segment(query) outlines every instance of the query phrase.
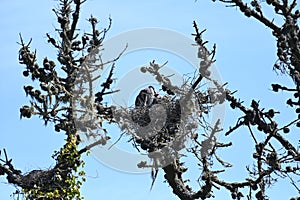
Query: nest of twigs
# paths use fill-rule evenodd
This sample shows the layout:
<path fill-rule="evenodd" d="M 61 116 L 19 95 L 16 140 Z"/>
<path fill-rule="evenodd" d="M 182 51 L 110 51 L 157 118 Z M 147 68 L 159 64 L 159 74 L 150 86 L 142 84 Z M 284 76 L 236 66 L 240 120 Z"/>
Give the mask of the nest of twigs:
<path fill-rule="evenodd" d="M 131 110 L 131 116 L 133 121 L 136 125 L 136 133 L 135 142 L 144 150 L 150 153 L 161 149 L 168 146 L 172 148 L 172 146 L 179 148 L 183 148 L 184 147 L 176 144 L 170 145 L 172 142 L 177 141 L 179 129 L 181 121 L 181 108 L 180 104 L 178 100 L 163 99 L 148 107 L 138 107 Z"/>

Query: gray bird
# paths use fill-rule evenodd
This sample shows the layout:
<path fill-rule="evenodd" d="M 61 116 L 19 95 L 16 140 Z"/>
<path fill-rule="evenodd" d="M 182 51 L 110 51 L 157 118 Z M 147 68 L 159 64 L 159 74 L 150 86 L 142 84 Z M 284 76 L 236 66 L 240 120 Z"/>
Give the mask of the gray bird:
<path fill-rule="evenodd" d="M 151 107 L 152 105 L 156 103 L 156 98 L 158 95 L 155 90 L 153 86 L 149 86 L 146 88 L 142 89 L 136 98 L 135 103 L 135 107 Z"/>

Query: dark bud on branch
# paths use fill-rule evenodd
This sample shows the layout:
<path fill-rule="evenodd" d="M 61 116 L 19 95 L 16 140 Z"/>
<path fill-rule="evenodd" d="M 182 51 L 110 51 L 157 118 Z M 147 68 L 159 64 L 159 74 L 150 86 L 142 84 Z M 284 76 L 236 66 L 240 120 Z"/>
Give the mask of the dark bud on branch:
<path fill-rule="evenodd" d="M 24 117 L 29 118 L 31 117 L 33 112 L 33 108 L 30 107 L 26 105 L 21 108 L 20 109 L 20 118 Z"/>
<path fill-rule="evenodd" d="M 23 70 L 23 75 L 24 77 L 28 77 L 29 75 L 29 71 L 25 70 L 24 72 Z"/>
<path fill-rule="evenodd" d="M 288 132 L 289 134 L 290 130 L 288 127 L 284 127 L 283 130 L 283 132 L 287 134 Z"/>
<path fill-rule="evenodd" d="M 282 87 L 278 84 L 273 84 L 271 85 L 274 92 L 278 92 L 280 90 L 278 89 Z"/>

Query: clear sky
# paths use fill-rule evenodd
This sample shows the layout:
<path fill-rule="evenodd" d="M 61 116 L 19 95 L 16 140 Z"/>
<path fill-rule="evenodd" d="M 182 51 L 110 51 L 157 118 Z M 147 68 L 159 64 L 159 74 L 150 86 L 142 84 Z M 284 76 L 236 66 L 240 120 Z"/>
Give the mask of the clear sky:
<path fill-rule="evenodd" d="M 253 98 L 261 100 L 261 104 L 267 108 L 286 109 L 286 106 L 276 106 L 281 102 L 285 102 L 287 97 L 282 94 L 276 95 L 272 93 L 270 84 L 274 82 L 284 83 L 288 85 L 293 84 L 284 76 L 277 76 L 272 70 L 272 65 L 276 61 L 275 42 L 270 31 L 253 19 L 246 18 L 236 8 L 227 8 L 222 4 L 204 0 L 199 1 L 165 0 L 142 1 L 132 0 L 123 1 L 119 0 L 88 0 L 82 7 L 82 17 L 80 23 L 83 31 L 88 31 L 85 20 L 92 14 L 100 20 L 99 28 L 107 26 L 109 16 L 113 19 L 112 30 L 107 34 L 108 39 L 121 33 L 135 29 L 149 27 L 155 27 L 173 30 L 193 39 L 191 35 L 194 31 L 192 25 L 193 20 L 197 21 L 201 29 L 206 28 L 207 32 L 203 36 L 212 43 L 217 43 L 217 60 L 216 65 L 224 82 L 228 82 L 228 88 L 232 90 L 238 90 L 237 96 L 248 106 Z M 0 148 L 6 148 L 8 154 L 13 160 L 13 164 L 25 172 L 34 169 L 44 169 L 55 165 L 50 155 L 63 144 L 63 136 L 56 133 L 51 126 L 45 128 L 37 116 L 30 120 L 25 119 L 19 120 L 19 108 L 28 103 L 22 86 L 32 82 L 22 77 L 23 66 L 18 64 L 18 48 L 19 34 L 21 32 L 26 42 L 33 37 L 31 48 L 38 50 L 38 59 L 46 56 L 54 58 L 56 53 L 47 42 L 46 33 L 55 34 L 54 30 L 57 25 L 54 13 L 50 10 L 59 2 L 52 0 L 43 1 L 35 0 L 20 1 L 0 0 L 0 41 L 1 47 L 0 86 L 1 96 L 0 100 L 1 110 L 0 121 L 1 127 Z M 162 173 L 160 173 L 152 191 L 149 191 L 151 180 L 150 174 L 131 174 L 114 170 L 98 162 L 93 156 L 85 157 L 87 174 L 87 181 L 81 190 L 86 199 L 123 199 L 140 200 L 161 199 L 168 200 L 177 199 L 163 179 Z M 235 167 L 222 176 L 228 180 L 233 181 L 242 180 L 246 168 L 239 164 L 247 161 L 249 165 L 253 162 L 244 158 L 251 157 L 249 151 L 253 150 L 254 146 L 246 129 L 242 130 L 227 139 L 232 139 L 234 143 L 232 150 L 222 153 L 228 161 L 236 163 Z M 135 53 L 130 54 L 131 61 L 119 61 L 128 71 L 134 60 L 133 65 L 142 65 L 154 59 L 161 63 L 166 61 L 163 56 L 154 53 L 149 56 L 147 52 L 134 59 Z M 271 199 L 285 199 L 297 194 L 285 181 L 272 189 L 270 193 Z M 10 195 L 15 187 L 5 184 L 6 180 L 1 176 L 0 181 L 0 200 L 11 199 Z M 225 128 L 234 124 L 240 112 L 227 109 Z M 226 199 L 231 194 L 224 192 L 216 192 L 217 199 Z M 287 122 L 289 117 L 295 117 L 287 111 L 280 119 L 282 123 Z M 191 177 L 199 177 L 199 172 L 195 169 L 190 172 Z M 176 68 L 176 61 L 169 60 Z M 299 138 L 291 134 L 290 139 Z M 152 57 L 156 55 L 160 58 Z"/>

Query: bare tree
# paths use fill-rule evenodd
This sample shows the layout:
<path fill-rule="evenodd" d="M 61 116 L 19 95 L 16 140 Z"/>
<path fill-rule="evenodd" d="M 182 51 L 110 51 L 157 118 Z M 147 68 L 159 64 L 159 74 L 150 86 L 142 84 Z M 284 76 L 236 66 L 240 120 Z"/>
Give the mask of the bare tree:
<path fill-rule="evenodd" d="M 113 105 L 103 104 L 103 97 L 118 92 L 111 89 L 116 61 L 122 56 L 123 51 L 113 60 L 105 61 L 101 59 L 102 43 L 111 25 L 111 19 L 108 27 L 102 30 L 97 29 L 98 20 L 92 16 L 88 20 L 91 26 L 91 32 L 81 34 L 77 27 L 81 6 L 86 1 L 74 0 L 59 0 L 59 8 L 53 9 L 60 27 L 56 29 L 59 38 L 47 34 L 47 40 L 57 53 L 57 61 L 45 57 L 40 65 L 37 60 L 37 51 L 30 50 L 31 39 L 27 44 L 20 35 L 19 62 L 26 67 L 22 75 L 31 79 L 35 84 L 24 86 L 25 94 L 31 97 L 29 104 L 20 108 L 20 117 L 30 118 L 34 115 L 39 116 L 46 125 L 52 124 L 56 132 L 60 132 L 66 136 L 65 144 L 51 156 L 57 164 L 48 170 L 35 170 L 25 173 L 16 168 L 5 149 L 0 152 L 0 175 L 6 176 L 8 182 L 22 189 L 17 191 L 27 199 L 81 199 L 80 188 L 84 181 L 85 172 L 78 169 L 84 165 L 81 155 L 97 145 L 105 145 L 110 137 L 102 122 L 116 123 L 120 128 L 120 132 L 125 132 L 133 145 L 138 151 L 147 152 L 151 163 L 144 161 L 136 164 L 141 168 L 152 168 L 153 186 L 158 170 L 164 171 L 164 177 L 176 196 L 183 200 L 206 199 L 214 196 L 214 190 L 222 188 L 230 192 L 232 199 L 267 199 L 266 190 L 281 179 L 288 178 L 295 189 L 300 193 L 300 189 L 297 183 L 300 169 L 298 163 L 300 159 L 299 145 L 285 138 L 284 133 L 290 132 L 290 127 L 295 126 L 300 127 L 299 116 L 282 125 L 274 118 L 281 113 L 275 108 L 262 108 L 254 98 L 248 107 L 233 92 L 226 88 L 211 76 L 211 67 L 215 61 L 216 44 L 209 48 L 208 43 L 203 37 L 205 30 L 200 30 L 194 21 L 194 32 L 195 43 L 198 47 L 199 69 L 194 77 L 188 77 L 181 87 L 173 85 L 168 76 L 161 73 L 160 69 L 164 66 L 151 61 L 149 66 L 141 68 L 142 73 L 151 73 L 166 93 L 156 100 L 151 105 L 118 109 Z M 274 71 L 291 77 L 294 83 L 294 89 L 275 83 L 271 85 L 274 92 L 281 90 L 293 94 L 285 103 L 296 113 L 300 113 L 300 32 L 297 20 L 300 16 L 300 12 L 296 8 L 297 2 L 270 0 L 265 3 L 254 0 L 249 5 L 239 0 L 219 0 L 230 7 L 237 7 L 246 17 L 253 17 L 270 29 L 277 42 L 277 52 L 278 60 L 274 65 Z M 231 147 L 232 142 L 222 142 L 217 140 L 216 134 L 230 135 L 235 133 L 241 127 L 247 127 L 254 147 L 253 158 L 255 164 L 247 167 L 248 177 L 238 182 L 230 182 L 220 178 L 220 174 L 233 165 L 218 156 L 220 151 Z M 218 120 L 212 125 L 205 120 L 215 105 L 228 103 L 233 110 L 239 110 L 241 115 L 227 131 Z M 191 168 L 182 161 L 184 156 L 195 157 L 200 176 L 197 180 L 201 189 L 194 189 L 189 186 L 189 181 L 184 178 L 184 173 Z M 93 73 L 105 66 L 110 66 L 110 71 L 97 93 L 92 89 L 99 77 Z M 159 125 L 161 114 L 149 116 L 159 112 L 160 105 L 167 109 L 167 120 L 162 127 L 145 128 L 153 119 Z M 284 18 L 283 24 L 276 24 L 272 19 L 264 16 L 263 6 L 273 8 L 276 14 Z M 94 142 L 82 148 L 78 147 L 82 140 L 82 136 L 94 138 Z M 215 86 L 204 91 L 199 85 L 205 79 L 211 81 Z M 186 140 L 192 141 L 189 146 L 184 145 Z M 187 153 L 180 153 L 184 148 Z M 215 165 L 223 167 L 217 169 Z"/>

